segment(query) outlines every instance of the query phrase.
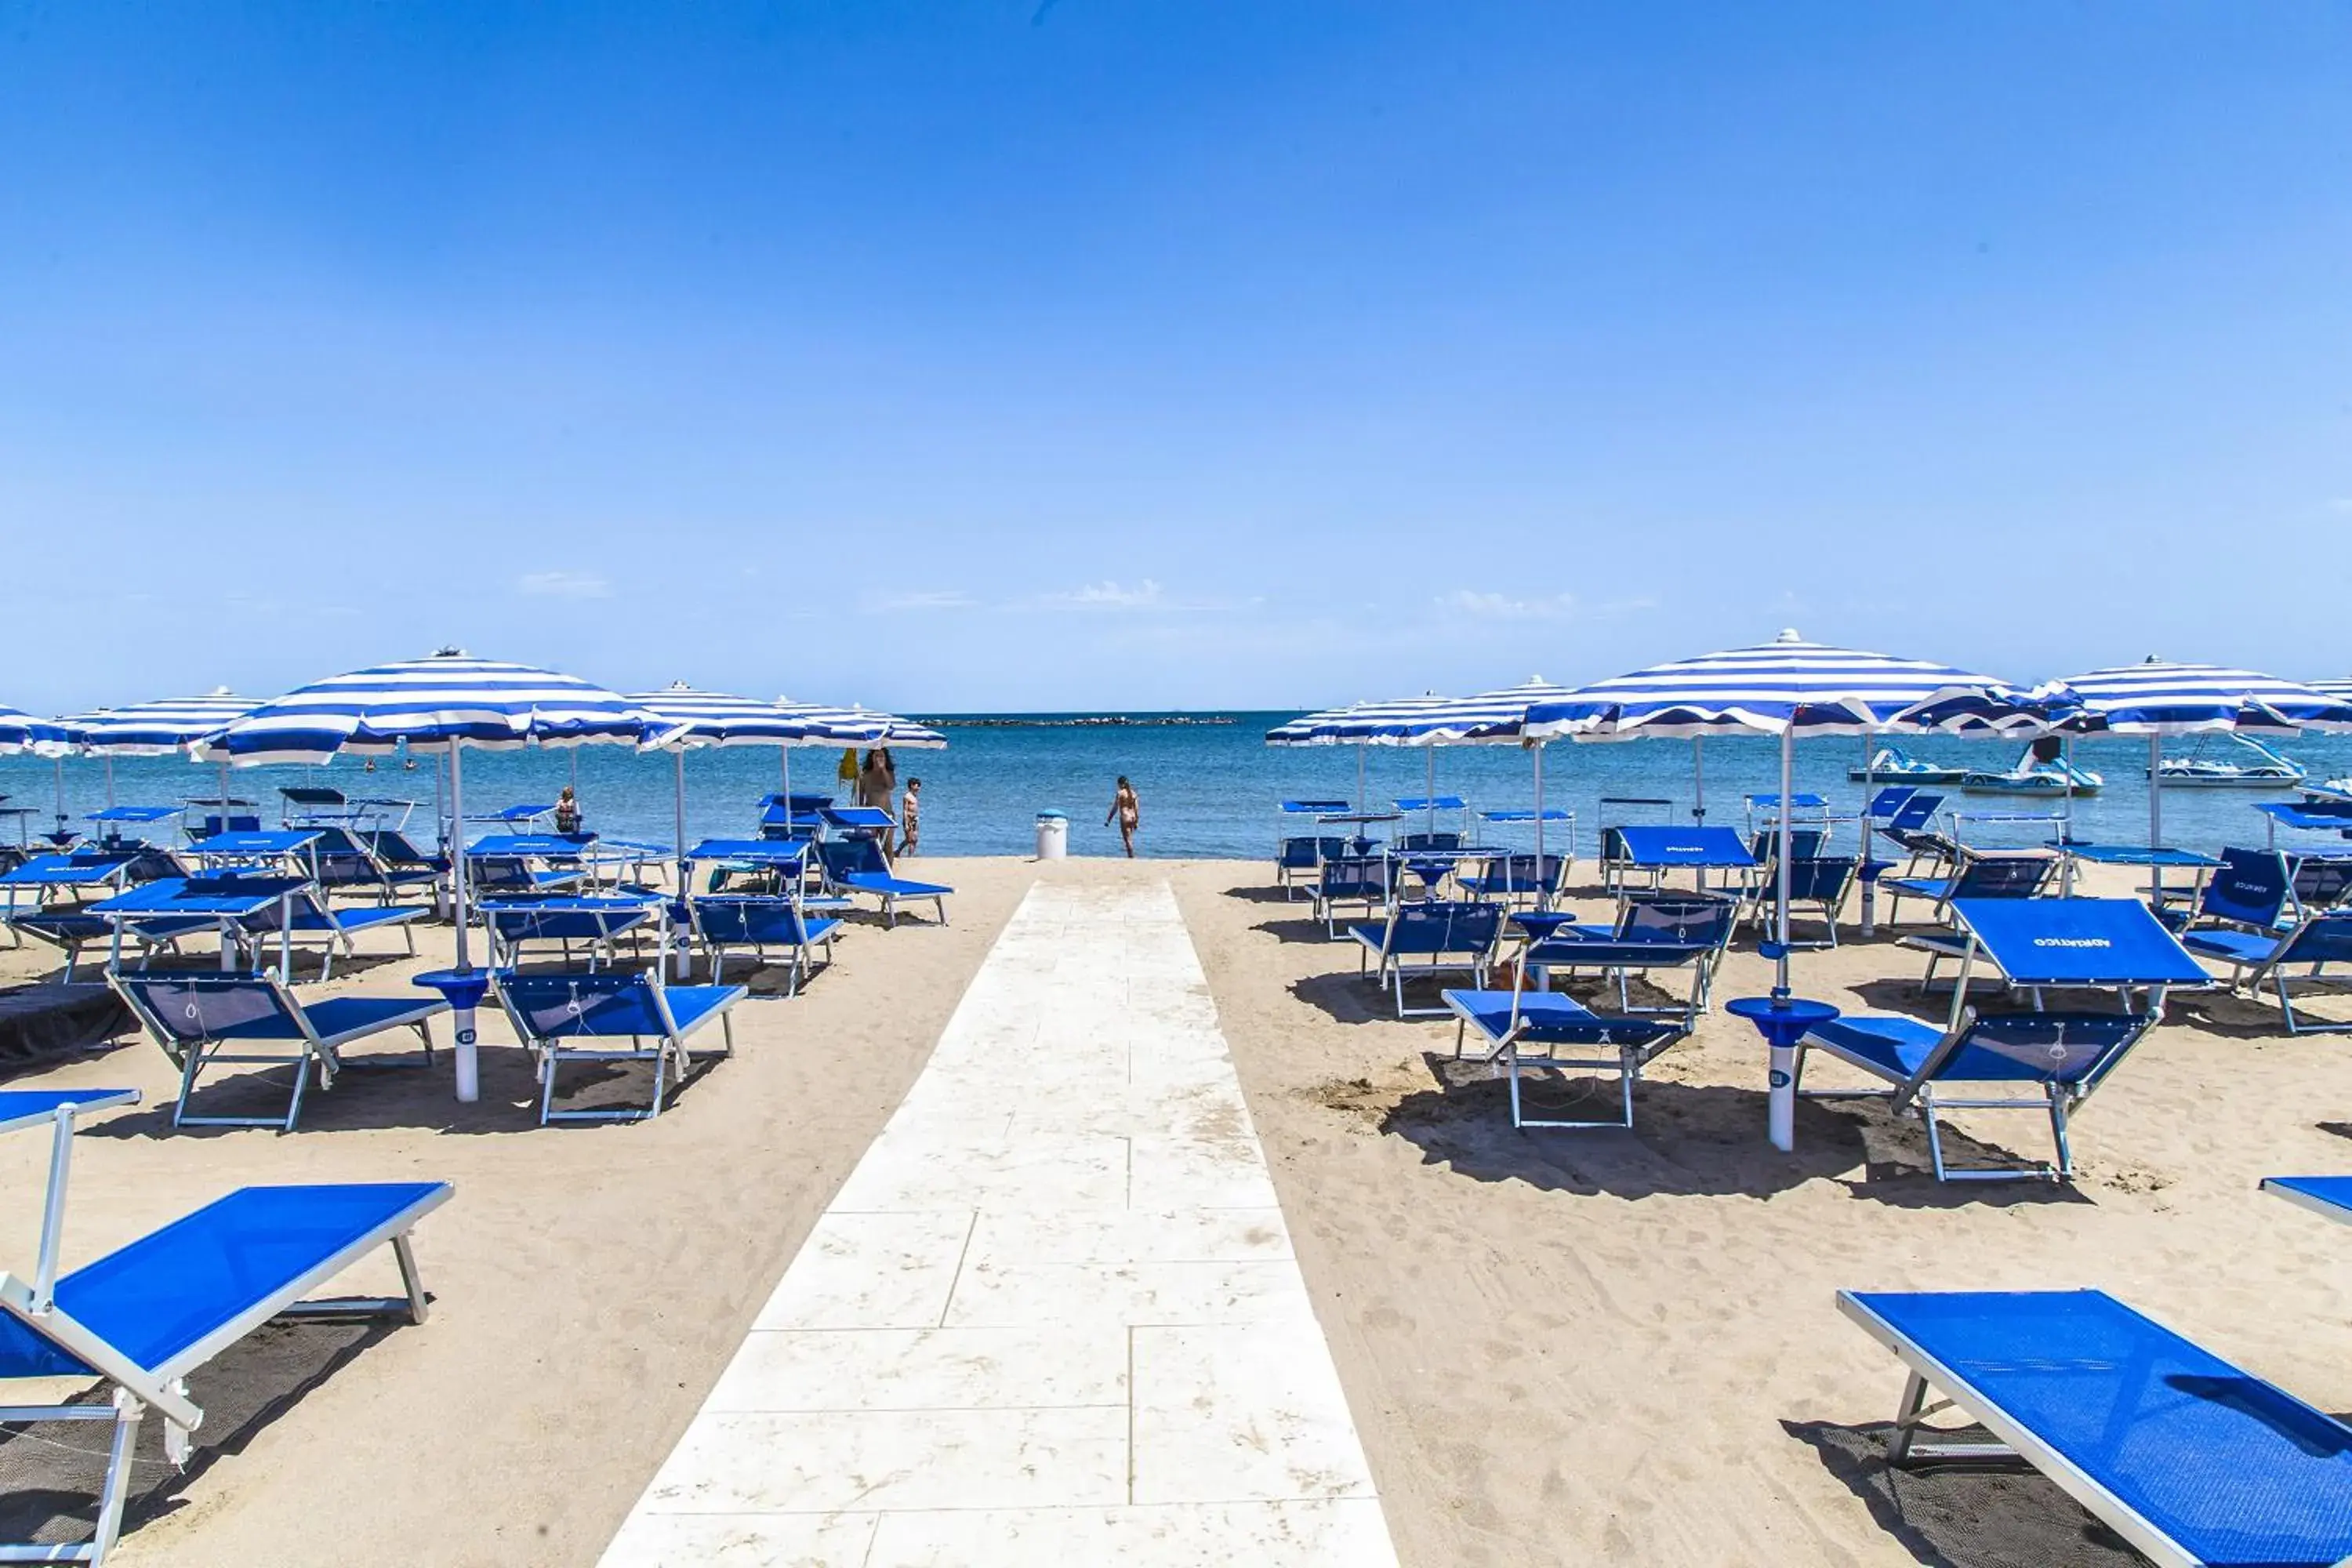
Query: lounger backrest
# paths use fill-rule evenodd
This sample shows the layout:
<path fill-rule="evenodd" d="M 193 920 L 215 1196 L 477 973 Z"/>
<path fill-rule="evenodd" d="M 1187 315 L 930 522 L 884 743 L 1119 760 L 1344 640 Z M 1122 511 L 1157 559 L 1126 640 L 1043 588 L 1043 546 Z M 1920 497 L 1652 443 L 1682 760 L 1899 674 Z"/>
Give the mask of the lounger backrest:
<path fill-rule="evenodd" d="M 2036 855 L 1973 856 L 1965 862 L 1949 890 L 1949 899 L 1976 899 L 2032 898 L 2042 894 L 2057 862 L 2054 857 Z"/>
<path fill-rule="evenodd" d="M 1282 840 L 1281 865 L 1286 869 L 1313 869 L 1324 860 L 1346 854 L 1346 841 L 1343 837 L 1302 836 L 1286 837 Z"/>
<path fill-rule="evenodd" d="M 1957 1036 L 1930 1058 L 1926 1079 L 1960 1082 L 2027 1081 L 2088 1087 L 2107 1071 L 2153 1025 L 2150 1017 L 2110 1013 L 2041 1013 L 1988 1017 L 1964 1013 Z"/>
<path fill-rule="evenodd" d="M 316 868 L 316 879 L 322 888 L 381 883 L 383 877 L 370 850 L 346 828 L 334 826 L 312 830 L 319 835 L 305 853 Z"/>
<path fill-rule="evenodd" d="M 148 1025 L 174 1046 L 194 1047 L 211 1039 L 300 1039 L 305 1034 L 282 989 L 265 977 L 217 974 L 154 976 L 118 974 L 112 980 Z"/>
<path fill-rule="evenodd" d="M 1321 867 L 1320 891 L 1328 899 L 1353 900 L 1369 897 L 1385 900 L 1389 887 L 1389 861 L 1382 856 L 1348 856 L 1328 858 Z"/>
<path fill-rule="evenodd" d="M 1891 785 L 1879 790 L 1866 807 L 1866 815 L 1874 820 L 1883 822 L 1894 818 L 1917 793 L 1916 785 Z"/>
<path fill-rule="evenodd" d="M 1738 908 L 1729 899 L 1654 896 L 1631 900 L 1620 914 L 1614 934 L 1618 941 L 1644 941 L 1718 947 L 1728 942 Z"/>
<path fill-rule="evenodd" d="M 2331 857 L 2305 858 L 2295 865 L 2293 886 L 2296 902 L 2304 910 L 2315 912 L 2332 909 L 2352 892 L 2352 861 Z"/>
<path fill-rule="evenodd" d="M 1885 830 L 1890 833 L 1916 832 L 1926 829 L 1944 803 L 1944 797 L 1937 795 L 1914 794 L 1894 815 L 1887 823 Z"/>
<path fill-rule="evenodd" d="M 1457 850 L 1462 847 L 1463 834 L 1452 831 L 1439 831 L 1399 835 L 1395 847 L 1402 851 Z"/>
<path fill-rule="evenodd" d="M 1817 858 L 1827 836 L 1822 829 L 1792 827 L 1790 833 L 1791 862 Z M 1780 838 L 1777 829 L 1765 829 L 1753 834 L 1748 847 L 1750 855 L 1760 863 L 1770 860 L 1778 850 Z"/>
<path fill-rule="evenodd" d="M 887 873 L 889 867 L 877 840 L 868 836 L 860 835 L 820 841 L 816 847 L 820 860 L 829 877 L 837 881 L 854 874 Z"/>
<path fill-rule="evenodd" d="M 672 1033 L 666 1008 L 662 1006 L 656 984 L 644 975 L 632 973 L 520 975 L 502 971 L 496 979 L 500 1000 L 519 1031 L 533 1040 L 574 1037 L 662 1037 Z"/>
<path fill-rule="evenodd" d="M 1480 902 L 1432 900 L 1400 905 L 1391 917 L 1384 946 L 1388 953 L 1423 955 L 1485 952 L 1494 946 L 1499 936 L 1504 911 L 1497 906 Z"/>
<path fill-rule="evenodd" d="M 1499 884 L 1502 890 L 1543 892 L 1556 889 L 1564 875 L 1566 863 L 1563 857 L 1547 854 L 1539 858 L 1531 852 L 1499 857 L 1487 863 L 1487 879 Z"/>
<path fill-rule="evenodd" d="M 379 828 L 366 833 L 366 840 L 377 857 L 386 865 L 407 868 L 438 868 L 439 863 L 436 858 L 426 855 L 401 831 Z"/>
<path fill-rule="evenodd" d="M 691 908 L 696 927 L 708 940 L 727 943 L 797 943 L 806 940 L 800 911 L 788 898 L 721 898 L 696 900 Z"/>
<path fill-rule="evenodd" d="M 227 833 L 261 832 L 261 818 L 257 815 L 224 815 L 215 813 L 203 816 L 198 820 L 196 830 L 192 836 L 195 839 L 213 837 Z"/>
<path fill-rule="evenodd" d="M 1855 872 L 1858 861 L 1852 858 L 1793 858 L 1790 867 L 1790 899 L 1832 902 L 1843 898 Z"/>
<path fill-rule="evenodd" d="M 2283 917 L 2294 886 L 2283 856 L 2275 851 L 2226 847 L 2221 853 L 2221 866 L 2213 872 L 2198 904 L 2200 917 L 2266 930 L 2274 927 Z"/>

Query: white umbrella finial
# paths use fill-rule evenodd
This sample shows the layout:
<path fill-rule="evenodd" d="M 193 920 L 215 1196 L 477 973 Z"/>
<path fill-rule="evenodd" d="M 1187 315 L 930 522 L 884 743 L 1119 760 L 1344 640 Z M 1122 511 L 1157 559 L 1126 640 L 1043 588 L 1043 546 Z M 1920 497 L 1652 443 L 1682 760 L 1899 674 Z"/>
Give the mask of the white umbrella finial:
<path fill-rule="evenodd" d="M 1801 643 L 1804 640 L 1795 628 L 1783 627 L 1775 639 L 1778 644 L 1794 644 Z"/>

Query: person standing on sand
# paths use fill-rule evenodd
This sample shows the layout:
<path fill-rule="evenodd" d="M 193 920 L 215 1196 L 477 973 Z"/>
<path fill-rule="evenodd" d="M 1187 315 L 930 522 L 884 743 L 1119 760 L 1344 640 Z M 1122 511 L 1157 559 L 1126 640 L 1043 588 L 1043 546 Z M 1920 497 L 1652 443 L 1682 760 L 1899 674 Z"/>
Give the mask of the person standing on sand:
<path fill-rule="evenodd" d="M 1135 858 L 1135 836 L 1140 825 L 1139 800 L 1129 779 L 1122 775 L 1118 778 L 1114 800 L 1106 817 L 1106 825 L 1117 820 L 1127 858 Z"/>
<path fill-rule="evenodd" d="M 856 795 L 858 804 L 887 813 L 891 811 L 896 783 L 895 769 L 887 748 L 877 747 L 868 751 L 857 780 Z M 877 831 L 875 836 L 886 860 L 891 854 L 891 833 L 887 826 Z"/>
<path fill-rule="evenodd" d="M 910 777 L 905 791 L 900 814 L 900 837 L 897 853 L 900 858 L 917 854 L 919 836 L 919 794 L 921 780 L 918 777 Z"/>

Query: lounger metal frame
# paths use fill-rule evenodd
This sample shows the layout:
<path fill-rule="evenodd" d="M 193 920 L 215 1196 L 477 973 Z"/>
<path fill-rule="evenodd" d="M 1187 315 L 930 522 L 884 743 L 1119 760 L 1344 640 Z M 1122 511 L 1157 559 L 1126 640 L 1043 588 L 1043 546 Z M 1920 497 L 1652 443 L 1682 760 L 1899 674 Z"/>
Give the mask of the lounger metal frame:
<path fill-rule="evenodd" d="M 434 1047 L 429 1023 L 448 1006 L 420 995 L 415 1002 L 421 1016 L 329 1037 L 321 1035 L 307 1012 L 281 980 L 265 971 L 255 974 L 177 974 L 129 980 L 110 970 L 108 981 L 180 1071 L 180 1082 L 173 1114 L 173 1126 L 272 1127 L 283 1133 L 293 1132 L 314 1066 L 321 1092 L 331 1089 L 337 1074 L 346 1069 L 340 1048 L 360 1039 L 397 1028 L 415 1028 L 422 1043 L 425 1068 L 433 1065 Z M 300 1030 L 299 1038 L 284 1042 L 299 1049 L 263 1051 L 268 1040 L 205 1037 L 193 1043 L 177 1037 L 141 994 L 145 984 L 189 984 L 223 990 L 263 985 Z M 248 1065 L 271 1066 L 290 1064 L 296 1068 L 287 1110 L 283 1117 L 191 1115 L 186 1107 L 203 1069 L 215 1066 Z"/>
<path fill-rule="evenodd" d="M 1689 1036 L 1688 1022 L 1677 1025 L 1649 1017 L 1614 1017 L 1593 1014 L 1598 1029 L 1594 1047 L 1616 1047 L 1614 1057 L 1562 1054 L 1583 1048 L 1582 1043 L 1529 1041 L 1532 1024 L 1523 1021 L 1519 1011 L 1528 965 L 1521 964 L 1514 984 L 1512 1019 L 1504 1035 L 1491 1041 L 1480 1062 L 1505 1068 L 1513 1129 L 1581 1130 L 1612 1128 L 1628 1130 L 1633 1126 L 1633 1091 L 1643 1068 L 1654 1058 Z M 1619 1115 L 1610 1120 L 1574 1120 L 1526 1117 L 1522 1094 L 1522 1075 L 1529 1069 L 1560 1072 L 1617 1073 L 1619 1088 Z M 1457 993 L 1447 992 L 1447 1008 L 1458 1017 L 1454 1059 L 1462 1060 L 1471 1015 L 1452 1001 Z M 1622 1032 L 1633 1038 L 1612 1040 L 1611 1036 Z"/>
<path fill-rule="evenodd" d="M 1433 979 L 1453 972 L 1467 973 L 1482 989 L 1504 934 L 1505 911 L 1498 906 L 1468 900 L 1425 900 L 1392 904 L 1387 913 L 1377 944 L 1367 938 L 1362 927 L 1350 928 L 1359 943 L 1359 976 L 1376 975 L 1376 983 L 1392 992 L 1397 1018 L 1445 1016 L 1452 1010 L 1442 1002 L 1438 1006 L 1407 1008 L 1403 989 L 1408 979 Z M 1444 910 L 1447 918 L 1446 934 L 1450 942 L 1456 920 L 1474 913 L 1492 921 L 1486 942 L 1477 946 L 1451 946 L 1432 950 L 1395 950 L 1393 943 L 1411 911 Z"/>
<path fill-rule="evenodd" d="M 646 1121 L 658 1116 L 663 1105 L 672 1066 L 682 1083 L 697 1054 L 724 1058 L 733 1055 L 731 1004 L 717 1011 L 724 1042 L 719 1050 L 696 1053 L 679 1030 L 657 968 L 639 977 L 653 997 L 654 1013 L 665 1030 L 662 1036 L 536 1035 L 505 990 L 509 973 L 499 973 L 493 985 L 519 1040 L 538 1056 L 541 1084 L 540 1125 L 559 1121 Z M 646 1061 L 655 1066 L 653 1090 L 648 1109 L 557 1110 L 553 1105 L 559 1065 L 565 1062 Z M 628 1038 L 628 1047 L 572 1045 L 567 1041 Z M 608 971 L 600 981 L 616 978 Z M 656 1041 L 651 1047 L 642 1043 L 650 1037 Z"/>

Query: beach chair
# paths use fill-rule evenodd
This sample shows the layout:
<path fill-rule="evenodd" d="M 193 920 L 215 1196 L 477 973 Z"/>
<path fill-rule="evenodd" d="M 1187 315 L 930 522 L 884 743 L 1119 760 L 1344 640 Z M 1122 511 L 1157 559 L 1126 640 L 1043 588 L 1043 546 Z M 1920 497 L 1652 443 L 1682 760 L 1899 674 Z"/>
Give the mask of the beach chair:
<path fill-rule="evenodd" d="M 1674 894 L 1637 891 L 1627 893 L 1613 925 L 1570 923 L 1558 926 L 1521 962 L 1567 973 L 1593 972 L 1616 982 L 1622 1012 L 1630 1016 L 1664 1015 L 1679 1016 L 1687 1026 L 1708 1007 L 1714 973 L 1733 932 L 1740 906 L 1733 897 L 1706 893 Z M 1630 977 L 1675 970 L 1690 972 L 1689 993 L 1683 1006 L 1664 1009 L 1633 1007 L 1630 1001 Z"/>
<path fill-rule="evenodd" d="M 1458 1018 L 1454 1058 L 1462 1058 L 1468 1030 L 1476 1029 L 1486 1048 L 1481 1060 L 1506 1069 L 1513 1128 L 1576 1129 L 1633 1126 L 1633 1089 L 1644 1065 L 1690 1033 L 1689 1020 L 1598 1014 L 1562 993 L 1526 988 L 1528 973 L 1549 965 L 1545 941 L 1530 945 L 1516 969 L 1513 988 L 1507 991 L 1448 989 L 1441 994 L 1445 1008 Z M 1524 1075 L 1530 1073 L 1616 1073 L 1619 1089 L 1619 1116 L 1604 1121 L 1528 1117 L 1522 1093 Z"/>
<path fill-rule="evenodd" d="M 1935 830 L 1932 823 L 1944 805 L 1945 795 L 1915 793 L 1876 828 L 1879 834 L 1900 847 L 1907 857 L 1904 874 L 1913 877 L 1943 873 L 1956 866 L 1963 852 L 1960 845 L 1950 835 Z"/>
<path fill-rule="evenodd" d="M 1457 831 L 1432 831 L 1427 832 L 1398 834 L 1391 847 L 1398 853 L 1456 852 L 1464 847 L 1464 835 Z"/>
<path fill-rule="evenodd" d="M 944 900 L 954 892 L 953 887 L 898 876 L 877 837 L 859 834 L 819 842 L 815 848 L 828 884 L 846 894 L 877 897 L 887 925 L 895 926 L 897 906 L 903 900 L 933 901 L 938 923 L 948 924 Z"/>
<path fill-rule="evenodd" d="M 1859 861 L 1853 857 L 1792 857 L 1790 867 L 1789 900 L 1791 922 L 1790 948 L 1836 948 L 1839 915 L 1858 874 Z M 1765 927 L 1773 920 L 1777 896 L 1777 872 L 1769 871 L 1746 903 L 1749 922 Z M 1802 911 L 1817 911 L 1825 931 L 1821 940 L 1799 940 L 1795 934 L 1795 922 Z"/>
<path fill-rule="evenodd" d="M 1808 1053 L 1821 1050 L 1893 1086 L 1884 1090 L 1832 1091 L 1813 1098 L 1884 1097 L 1895 1115 L 1915 1110 L 1925 1125 L 1936 1180 L 2072 1179 L 2068 1120 L 2156 1022 L 2153 1016 L 2058 1012 L 1987 1016 L 1965 1007 L 1957 1025 L 1945 1030 L 1904 1016 L 1854 1016 L 1819 1025 L 1800 1042 L 1795 1077 L 1800 1094 Z M 1943 1152 L 1937 1111 L 1958 1109 L 2029 1109 L 2047 1115 L 2056 1152 L 2055 1163 L 1954 1171 L 1948 1168 Z M 2001 1087 L 1959 1099 L 1940 1091 L 1958 1085 Z"/>
<path fill-rule="evenodd" d="M 110 948 L 116 934 L 115 921 L 86 904 L 47 906 L 8 917 L 6 923 L 13 932 L 27 935 L 61 951 L 66 961 L 58 979 L 65 984 L 74 982 L 82 949 L 93 945 Z M 176 919 L 161 918 L 139 922 L 124 934 L 139 947 L 138 967 L 146 968 L 156 952 L 178 954 L 180 937 L 216 929 L 216 921 L 207 917 L 184 917 Z"/>
<path fill-rule="evenodd" d="M 2158 919 L 2185 940 L 2189 934 L 2221 930 L 2273 933 L 2287 922 L 2294 896 L 2293 879 L 2285 855 L 2274 850 L 2226 847 L 2220 852 L 2221 866 L 2208 878 L 2189 910 L 2158 910 Z"/>
<path fill-rule="evenodd" d="M 659 1114 L 671 1071 L 682 1081 L 692 1062 L 691 1037 L 716 1020 L 725 1041 L 718 1051 L 702 1053 L 723 1057 L 733 1053 L 730 1009 L 749 993 L 745 987 L 719 985 L 664 986 L 656 970 L 639 975 L 613 973 L 524 975 L 503 970 L 495 976 L 496 992 L 520 1042 L 538 1055 L 541 1089 L 540 1124 L 559 1121 L 630 1121 L 649 1119 Z M 554 1104 L 559 1069 L 563 1064 L 650 1060 L 655 1068 L 648 1109 L 557 1110 Z"/>
<path fill-rule="evenodd" d="M 1527 900 L 1541 904 L 1557 895 L 1564 880 L 1570 861 L 1565 856 L 1513 853 L 1490 857 L 1477 863 L 1476 872 L 1466 872 L 1457 868 L 1456 883 L 1472 899 L 1514 904 Z"/>
<path fill-rule="evenodd" d="M 323 894 L 350 890 L 375 895 L 380 903 L 389 904 L 397 894 L 412 888 L 437 888 L 440 872 L 427 866 L 393 863 L 383 858 L 364 836 L 342 826 L 323 826 L 314 829 L 318 836 L 307 852 L 312 875 Z"/>
<path fill-rule="evenodd" d="M 557 942 L 563 965 L 570 967 L 573 942 L 585 947 L 589 970 L 596 970 L 600 960 L 617 963 L 617 940 L 664 920 L 664 901 L 656 896 L 551 893 L 528 898 L 486 900 L 478 905 L 491 942 L 494 968 L 518 968 L 526 942 Z"/>
<path fill-rule="evenodd" d="M 466 848 L 466 872 L 470 889 L 482 897 L 514 897 L 578 889 L 589 875 L 581 856 L 595 836 L 585 835 L 575 837 L 545 834 L 506 834 L 487 836 Z"/>
<path fill-rule="evenodd" d="M 1323 861 L 1344 855 L 1348 850 L 1348 842 L 1344 837 L 1321 836 L 1293 836 L 1283 837 L 1279 842 L 1276 865 L 1277 883 L 1295 898 L 1298 880 L 1303 877 L 1310 879 L 1317 875 Z"/>
<path fill-rule="evenodd" d="M 428 1020 L 448 1009 L 446 1001 L 420 994 L 398 997 L 338 996 L 303 1004 L 275 976 L 207 973 L 110 974 L 109 981 L 181 1073 L 173 1126 L 268 1126 L 288 1133 L 295 1130 L 306 1088 L 315 1071 L 320 1090 L 331 1089 L 344 1067 L 343 1048 L 371 1037 L 398 1028 L 414 1028 L 423 1043 L 426 1067 L 434 1053 Z M 289 1100 L 282 1116 L 192 1115 L 187 1105 L 203 1072 L 213 1067 L 290 1064 L 295 1067 Z"/>
<path fill-rule="evenodd" d="M 1343 904 L 1362 904 L 1368 919 L 1389 905 L 1391 890 L 1390 861 L 1383 855 L 1347 855 L 1325 859 L 1314 886 L 1312 917 L 1326 923 L 1328 937 L 1338 938 L 1338 908 Z"/>
<path fill-rule="evenodd" d="M 1838 1292 L 1838 1310 L 1900 1360 L 1907 1372 L 1886 1454 L 1890 1466 L 2022 1459 L 2147 1557 L 2162 1566 L 2330 1564 L 2352 1555 L 2352 1428 L 2233 1365 L 2101 1291 L 2079 1290 L 2017 1292 Z M 1950 1407 L 1980 1423 L 1991 1439 L 1954 1442 L 1925 1420 Z"/>
<path fill-rule="evenodd" d="M 769 947 L 782 950 L 789 958 L 787 994 L 796 994 L 814 959 L 814 950 L 822 948 L 824 963 L 832 963 L 834 936 L 843 922 L 835 918 L 808 918 L 797 901 L 787 896 L 719 895 L 697 897 L 688 903 L 694 933 L 709 954 L 712 984 L 722 982 L 725 954 L 729 948 L 751 948 L 757 964 L 765 965 Z"/>
<path fill-rule="evenodd" d="M 1979 852 L 1958 849 L 1955 868 L 1948 876 L 1883 878 L 1878 886 L 1889 896 L 1886 921 L 1895 923 L 1903 898 L 1929 901 L 1933 907 L 1931 920 L 1938 924 L 1948 921 L 1950 904 L 1958 900 L 2029 899 L 2042 896 L 2059 865 L 2059 857 L 2040 851 L 2009 852 Z"/>
<path fill-rule="evenodd" d="M 2181 935 L 2182 945 L 2195 955 L 2230 964 L 2229 986 L 2257 996 L 2267 984 L 2278 999 L 2289 1035 L 2352 1032 L 2352 1022 L 2313 1021 L 2297 1014 L 2290 982 L 2296 977 L 2313 986 L 2352 990 L 2352 967 L 2330 975 L 2326 965 L 2352 966 L 2352 913 L 2339 910 L 2307 920 L 2282 933 L 2225 929 L 2190 930 Z"/>
<path fill-rule="evenodd" d="M 2344 905 L 2352 896 L 2352 858 L 2339 852 L 2289 854 L 2294 915 L 2300 919 L 2328 912 Z"/>
<path fill-rule="evenodd" d="M 1789 836 L 1791 861 L 1818 858 L 1821 854 L 1829 836 L 1826 828 L 1791 826 Z M 1769 870 L 1779 852 L 1780 836 L 1777 828 L 1766 828 L 1752 832 L 1748 846 L 1749 854 L 1759 867 Z"/>
<path fill-rule="evenodd" d="M 1428 978 L 1454 972 L 1465 972 L 1482 988 L 1504 930 L 1505 911 L 1499 905 L 1481 902 L 1429 900 L 1394 904 L 1384 921 L 1349 926 L 1348 934 L 1360 944 L 1360 975 L 1373 973 L 1378 984 L 1393 991 L 1397 1017 L 1443 1016 L 1450 1009 L 1445 1005 L 1408 1009 L 1403 996 L 1407 978 Z"/>

